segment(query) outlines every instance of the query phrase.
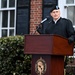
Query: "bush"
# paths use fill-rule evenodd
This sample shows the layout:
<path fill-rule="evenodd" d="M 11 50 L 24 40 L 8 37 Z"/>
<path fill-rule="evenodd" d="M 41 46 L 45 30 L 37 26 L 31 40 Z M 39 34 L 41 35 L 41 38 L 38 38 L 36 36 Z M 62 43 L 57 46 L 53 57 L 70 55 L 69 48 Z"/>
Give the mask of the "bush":
<path fill-rule="evenodd" d="M 13 75 L 13 73 L 16 73 L 16 75 L 26 75 L 24 74 L 29 75 L 31 70 L 31 68 L 30 70 L 31 66 L 31 57 L 33 56 L 29 55 L 25 55 L 24 52 L 24 36 L 11 36 L 13 37 L 8 37 L 0 38 L 0 75 Z"/>

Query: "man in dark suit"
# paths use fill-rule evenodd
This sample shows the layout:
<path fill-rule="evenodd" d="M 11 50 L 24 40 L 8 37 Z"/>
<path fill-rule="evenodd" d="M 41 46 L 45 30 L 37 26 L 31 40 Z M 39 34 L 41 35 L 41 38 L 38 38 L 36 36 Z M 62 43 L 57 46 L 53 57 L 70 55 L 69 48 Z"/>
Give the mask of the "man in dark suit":
<path fill-rule="evenodd" d="M 66 38 L 68 38 L 69 43 L 75 42 L 74 41 L 74 29 L 71 21 L 68 19 L 60 17 L 60 8 L 57 6 L 55 6 L 51 9 L 50 14 L 52 17 L 52 21 L 48 22 L 48 25 L 45 29 L 45 33 L 44 34 L 54 34 L 62 36 Z M 41 34 L 43 34 L 43 29 L 42 26 L 38 26 L 40 27 L 36 30 Z"/>

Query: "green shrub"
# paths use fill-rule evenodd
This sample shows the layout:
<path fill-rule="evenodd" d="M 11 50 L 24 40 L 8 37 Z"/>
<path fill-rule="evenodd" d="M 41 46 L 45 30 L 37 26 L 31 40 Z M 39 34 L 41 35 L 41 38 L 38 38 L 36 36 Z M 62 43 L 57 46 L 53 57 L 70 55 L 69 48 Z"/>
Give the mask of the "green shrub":
<path fill-rule="evenodd" d="M 0 38 L 0 75 L 13 75 L 13 73 L 16 73 L 16 75 L 26 75 L 24 74 L 29 75 L 30 74 L 31 68 L 31 55 L 25 55 L 24 52 L 24 36 L 11 36 L 13 37 L 8 37 Z"/>

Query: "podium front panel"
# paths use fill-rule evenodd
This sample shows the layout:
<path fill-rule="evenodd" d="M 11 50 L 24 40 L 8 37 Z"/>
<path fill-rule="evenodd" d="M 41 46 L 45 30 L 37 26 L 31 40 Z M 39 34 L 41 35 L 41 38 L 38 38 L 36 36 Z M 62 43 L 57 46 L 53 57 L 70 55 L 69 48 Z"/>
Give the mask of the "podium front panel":
<path fill-rule="evenodd" d="M 52 48 L 53 50 L 52 46 L 53 48 L 52 44 L 53 45 L 52 41 L 53 37 L 52 39 L 53 36 L 49 37 L 49 35 L 47 36 L 41 36 L 40 38 L 40 35 L 35 35 L 37 36 L 33 35 L 33 36 L 28 35 L 26 36 L 25 37 L 26 41 L 25 39 L 25 44 L 24 48 L 25 46 L 24 50 L 25 48 L 24 52 L 28 54 L 48 54 L 52 53 Z"/>
<path fill-rule="evenodd" d="M 44 54 L 57 55 L 73 55 L 73 50 L 74 44 L 73 43 L 71 44 L 68 43 L 68 39 L 65 38 L 60 36 L 54 35 L 26 35 L 25 38 L 24 52 L 26 54 Z"/>

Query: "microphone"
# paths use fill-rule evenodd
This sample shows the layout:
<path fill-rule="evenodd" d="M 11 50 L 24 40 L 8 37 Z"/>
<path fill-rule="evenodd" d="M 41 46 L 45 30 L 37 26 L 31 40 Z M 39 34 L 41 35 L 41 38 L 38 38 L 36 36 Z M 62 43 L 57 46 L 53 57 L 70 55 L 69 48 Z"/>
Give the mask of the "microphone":
<path fill-rule="evenodd" d="M 50 19 L 48 18 L 50 17 L 47 17 L 41 21 L 41 24 Z"/>

